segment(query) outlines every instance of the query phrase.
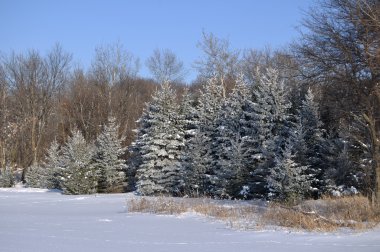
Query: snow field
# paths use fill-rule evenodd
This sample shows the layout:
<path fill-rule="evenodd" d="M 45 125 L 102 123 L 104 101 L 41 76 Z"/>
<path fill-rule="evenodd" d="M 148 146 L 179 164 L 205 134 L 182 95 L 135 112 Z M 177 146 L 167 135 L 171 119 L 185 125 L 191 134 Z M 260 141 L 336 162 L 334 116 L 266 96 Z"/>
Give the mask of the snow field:
<path fill-rule="evenodd" d="M 70 196 L 38 189 L 13 188 L 11 189 L 0 189 L 0 250 L 9 252 L 18 251 L 152 251 L 264 251 L 338 251 L 380 251 L 380 229 L 359 233 L 352 232 L 328 233 L 314 233 L 265 230 L 259 231 L 238 231 L 230 229 L 220 222 L 215 222 L 201 216 L 189 213 L 178 216 L 160 216 L 148 214 L 128 213 L 125 202 L 132 194 L 88 195 Z"/>

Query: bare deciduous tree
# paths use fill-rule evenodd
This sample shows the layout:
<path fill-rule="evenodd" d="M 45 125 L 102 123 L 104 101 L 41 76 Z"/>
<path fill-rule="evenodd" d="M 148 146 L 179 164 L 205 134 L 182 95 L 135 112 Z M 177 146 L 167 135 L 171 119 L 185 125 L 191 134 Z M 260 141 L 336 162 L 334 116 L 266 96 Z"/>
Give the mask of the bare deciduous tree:
<path fill-rule="evenodd" d="M 146 64 L 154 78 L 158 83 L 162 84 L 166 82 L 182 82 L 185 74 L 183 63 L 172 51 L 168 49 L 162 50 L 156 49 L 151 56 L 147 59 Z"/>
<path fill-rule="evenodd" d="M 26 167 L 32 163 L 36 163 L 39 157 L 42 153 L 42 146 L 46 129 L 49 119 L 54 107 L 56 94 L 65 83 L 70 65 L 71 55 L 64 52 L 61 47 L 57 44 L 46 57 L 42 57 L 37 51 L 30 51 L 26 54 L 17 54 L 13 53 L 10 57 L 4 59 L 3 64 L 6 80 L 10 88 L 10 92 L 12 96 L 11 106 L 12 110 L 11 113 L 17 126 L 17 138 L 13 140 L 17 141 L 16 150 L 19 154 L 18 161 Z"/>
<path fill-rule="evenodd" d="M 227 89 L 232 89 L 233 83 L 231 84 L 230 82 L 235 79 L 240 70 L 240 52 L 230 48 L 229 40 L 220 39 L 211 33 L 207 33 L 203 32 L 203 40 L 198 43 L 198 47 L 203 51 L 204 57 L 195 62 L 195 68 L 199 71 L 200 77 L 205 79 L 209 78 L 216 77 L 220 83 L 223 89 L 223 96 L 226 97 Z"/>
<path fill-rule="evenodd" d="M 380 7 L 379 0 L 323 0 L 319 9 L 312 9 L 303 24 L 309 31 L 303 34 L 302 42 L 295 46 L 296 55 L 301 65 L 300 74 L 310 82 L 321 84 L 323 104 L 321 108 L 325 123 L 331 128 L 336 127 L 349 127 L 352 122 L 352 114 L 356 118 L 362 118 L 366 128 L 362 133 L 365 139 L 370 139 L 368 145 L 372 154 L 372 170 L 373 182 L 371 188 L 376 203 L 380 206 L 380 127 L 379 123 L 380 113 L 380 27 L 379 19 Z"/>
<path fill-rule="evenodd" d="M 97 47 L 95 50 L 95 58 L 92 64 L 91 69 L 91 73 L 96 84 L 106 90 L 103 94 L 107 96 L 106 98 L 108 102 L 108 110 L 111 114 L 112 110 L 111 104 L 112 102 L 112 90 L 114 86 L 128 79 L 135 78 L 139 70 L 139 59 L 134 56 L 131 53 L 124 49 L 123 45 L 119 42 L 109 45 Z"/>
<path fill-rule="evenodd" d="M 134 56 L 131 53 L 124 49 L 123 45 L 119 42 L 115 43 L 104 46 L 100 46 L 95 49 L 95 58 L 93 62 L 92 61 L 91 71 L 97 80 L 101 81 L 110 86 L 113 86 L 118 83 L 128 78 L 135 78 L 139 70 L 139 59 Z"/>

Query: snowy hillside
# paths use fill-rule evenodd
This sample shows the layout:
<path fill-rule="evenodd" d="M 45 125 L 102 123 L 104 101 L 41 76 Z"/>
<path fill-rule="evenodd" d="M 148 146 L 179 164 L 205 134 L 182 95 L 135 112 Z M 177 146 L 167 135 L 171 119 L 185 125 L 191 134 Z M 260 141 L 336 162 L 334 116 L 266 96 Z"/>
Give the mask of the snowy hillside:
<path fill-rule="evenodd" d="M 105 251 L 256 251 L 335 251 L 380 251 L 380 229 L 362 233 L 295 233 L 287 231 L 235 231 L 230 229 L 223 224 L 192 214 L 188 214 L 177 216 L 159 216 L 147 214 L 128 213 L 125 203 L 130 194 L 126 194 L 78 196 L 66 196 L 59 193 L 36 189 L 13 188 L 9 189 L 0 189 L 0 237 L 1 251 Z"/>

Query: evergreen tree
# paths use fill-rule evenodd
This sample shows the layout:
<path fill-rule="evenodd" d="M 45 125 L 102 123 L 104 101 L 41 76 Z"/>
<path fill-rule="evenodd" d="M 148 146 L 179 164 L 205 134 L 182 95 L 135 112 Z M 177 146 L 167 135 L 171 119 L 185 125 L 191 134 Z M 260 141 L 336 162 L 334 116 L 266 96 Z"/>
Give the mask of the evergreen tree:
<path fill-rule="evenodd" d="M 186 161 L 184 165 L 186 172 L 185 183 L 187 186 L 186 192 L 190 194 L 203 195 L 212 195 L 213 191 L 213 185 L 217 179 L 216 177 L 214 159 L 215 151 L 213 148 L 213 143 L 215 136 L 216 121 L 224 99 L 223 96 L 223 89 L 221 85 L 220 86 L 215 78 L 210 78 L 204 86 L 199 98 L 197 109 L 198 116 L 197 117 L 198 121 L 194 121 L 197 128 L 193 131 L 196 135 L 186 143 L 185 157 Z"/>
<path fill-rule="evenodd" d="M 182 129 L 183 127 L 185 140 L 187 141 L 194 136 L 199 123 L 199 118 L 198 113 L 196 109 L 196 104 L 193 98 L 193 96 L 189 91 L 188 89 L 185 89 L 184 93 L 182 97 L 181 103 L 179 107 L 179 124 Z"/>
<path fill-rule="evenodd" d="M 271 169 L 268 179 L 269 198 L 282 200 L 291 203 L 296 203 L 304 198 L 305 193 L 309 190 L 310 185 L 310 181 L 309 177 L 305 172 L 308 168 L 307 166 L 303 166 L 298 164 L 294 159 L 294 154 L 291 153 L 293 148 L 291 145 L 287 145 L 285 148 L 281 157 L 275 157 L 275 166 Z"/>
<path fill-rule="evenodd" d="M 254 104 L 253 110 L 253 115 L 255 118 L 255 126 L 257 131 L 259 151 L 256 156 L 256 159 L 260 161 L 255 169 L 252 173 L 253 178 L 252 191 L 255 197 L 265 197 L 268 195 L 267 178 L 271 169 L 275 166 L 276 160 L 281 160 L 291 125 L 291 118 L 289 111 L 291 104 L 288 102 L 285 90 L 282 81 L 280 81 L 278 71 L 269 67 L 265 74 L 261 74 L 259 81 L 253 88 Z"/>
<path fill-rule="evenodd" d="M 169 195 L 179 195 L 182 190 L 182 171 L 181 166 L 182 154 L 182 150 L 184 146 L 184 133 L 178 122 L 179 118 L 175 100 L 176 96 L 174 91 L 170 88 L 169 83 L 164 83 L 159 91 L 158 90 L 147 107 L 139 121 L 140 127 L 138 131 L 138 137 L 135 144 L 135 149 L 139 151 L 139 165 L 137 171 L 137 192 L 143 195 L 168 194 Z"/>
<path fill-rule="evenodd" d="M 214 186 L 214 194 L 219 197 L 236 198 L 246 198 L 250 197 L 250 172 L 254 165 L 254 156 L 256 151 L 255 147 L 257 142 L 256 137 L 253 131 L 251 118 L 245 116 L 251 112 L 252 104 L 249 89 L 242 77 L 237 79 L 235 88 L 230 96 L 226 101 L 223 107 L 220 111 L 220 115 L 217 120 L 216 137 L 214 142 L 215 154 L 215 163 L 217 181 Z"/>
<path fill-rule="evenodd" d="M 54 140 L 47 151 L 46 159 L 44 165 L 45 173 L 47 177 L 46 180 L 46 184 L 47 188 L 52 189 L 61 189 L 60 186 L 61 184 L 59 178 L 59 174 L 61 173 L 62 169 L 62 162 L 60 150 L 60 146 L 56 140 Z"/>
<path fill-rule="evenodd" d="M 10 187 L 14 186 L 15 182 L 14 176 L 11 170 L 11 169 L 6 167 L 5 169 L 1 169 L 0 172 L 0 187 Z"/>
<path fill-rule="evenodd" d="M 296 159 L 298 163 L 308 167 L 306 173 L 314 180 L 310 183 L 313 190 L 309 193 L 314 194 L 314 197 L 321 194 L 326 184 L 323 178 L 324 171 L 329 165 L 328 155 L 329 157 L 327 139 L 323 138 L 322 122 L 320 121 L 318 104 L 314 101 L 314 96 L 310 88 L 302 102 L 299 114 L 297 130 L 299 138 L 297 141 L 296 151 L 297 151 Z"/>
<path fill-rule="evenodd" d="M 79 130 L 74 130 L 71 137 L 68 140 L 65 146 L 62 147 L 62 171 L 60 174 L 61 187 L 65 194 L 90 194 L 96 192 L 97 182 L 97 175 L 95 170 L 91 164 L 92 159 L 93 155 L 93 146 L 88 144 Z"/>
<path fill-rule="evenodd" d="M 377 165 L 373 158 L 373 144 L 371 136 L 366 131 L 368 126 L 367 122 L 363 116 L 352 115 L 351 121 L 348 128 L 339 129 L 339 135 L 330 138 L 328 143 L 330 148 L 329 153 L 329 158 L 330 164 L 327 166 L 328 170 L 323 172 L 324 179 L 329 182 L 327 190 L 330 192 L 338 187 L 343 188 L 349 188 L 352 186 L 359 190 L 363 195 L 373 195 L 373 189 L 375 185 L 375 178 L 376 178 L 373 167 Z"/>
<path fill-rule="evenodd" d="M 205 160 L 205 157 L 208 156 L 209 150 L 205 144 L 205 135 L 197 129 L 194 136 L 187 142 L 184 151 L 184 155 L 182 165 L 184 172 L 184 189 L 185 194 L 195 197 L 203 196 L 208 192 L 210 185 L 210 180 L 207 174 L 209 170 L 209 160 Z"/>
<path fill-rule="evenodd" d="M 59 175 L 62 168 L 61 163 L 59 149 L 59 145 L 56 140 L 54 140 L 47 151 L 46 159 L 45 163 L 41 165 L 37 164 L 33 165 L 29 167 L 25 177 L 26 183 L 28 186 L 38 188 L 56 189 L 60 189 Z"/>
<path fill-rule="evenodd" d="M 116 124 L 116 119 L 113 117 L 109 118 L 102 132 L 98 137 L 95 143 L 96 148 L 95 153 L 93 160 L 93 165 L 97 175 L 98 179 L 98 186 L 97 190 L 101 193 L 114 191 L 118 189 L 117 187 L 121 187 L 125 177 L 124 171 L 126 167 L 125 166 L 125 161 L 121 157 L 125 152 L 126 148 L 122 148 L 122 142 L 124 139 L 118 137 L 118 128 Z"/>
<path fill-rule="evenodd" d="M 46 183 L 46 177 L 44 173 L 44 170 L 40 165 L 36 164 L 29 167 L 28 166 L 27 172 L 25 176 L 25 180 L 26 184 L 28 187 L 37 188 L 47 188 Z"/>
<path fill-rule="evenodd" d="M 198 166 L 196 165 L 201 164 L 202 156 L 203 151 L 199 149 L 194 149 L 194 147 L 200 145 L 199 141 L 201 141 L 200 135 L 198 130 L 199 124 L 199 117 L 198 112 L 196 108 L 196 104 L 191 93 L 186 89 L 182 97 L 181 103 L 179 109 L 179 122 L 180 126 L 184 131 L 184 145 L 182 157 L 181 161 L 181 165 L 183 173 L 183 181 L 184 179 L 183 189 L 185 194 L 196 197 L 199 196 L 199 188 L 202 188 L 205 181 L 202 181 L 203 177 L 202 176 L 205 172 L 205 167 Z"/>

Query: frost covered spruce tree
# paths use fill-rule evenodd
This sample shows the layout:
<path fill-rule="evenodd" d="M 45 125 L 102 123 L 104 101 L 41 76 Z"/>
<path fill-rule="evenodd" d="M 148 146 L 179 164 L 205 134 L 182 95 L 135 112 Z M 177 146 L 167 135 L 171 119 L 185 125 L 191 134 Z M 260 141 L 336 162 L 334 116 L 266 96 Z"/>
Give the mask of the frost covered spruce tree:
<path fill-rule="evenodd" d="M 29 166 L 26 173 L 25 178 L 26 185 L 29 187 L 36 188 L 47 188 L 46 183 L 46 177 L 44 173 L 44 168 L 37 164 L 35 164 L 30 166 Z"/>
<path fill-rule="evenodd" d="M 216 179 L 214 187 L 214 195 L 221 198 L 250 198 L 250 174 L 254 165 L 254 155 L 256 154 L 257 142 L 252 126 L 254 124 L 249 116 L 252 107 L 251 94 L 248 86 L 244 81 L 242 75 L 236 80 L 236 85 L 232 93 L 226 101 L 220 111 L 220 115 L 217 120 L 216 137 L 214 143 L 215 153 L 215 159 Z"/>
<path fill-rule="evenodd" d="M 199 195 L 199 185 L 204 183 L 200 180 L 202 180 L 202 176 L 198 176 L 199 173 L 194 174 L 191 168 L 197 163 L 201 162 L 201 156 L 196 154 L 203 153 L 192 148 L 199 145 L 197 143 L 201 140 L 198 133 L 199 119 L 198 112 L 196 108 L 196 104 L 193 97 L 191 93 L 186 89 L 182 97 L 179 109 L 179 122 L 180 126 L 184 131 L 184 145 L 183 154 L 181 159 L 181 163 L 183 174 L 183 178 L 184 182 L 183 187 L 184 193 L 187 195 L 195 196 L 195 197 Z M 200 173 L 204 174 L 204 171 L 200 172 Z M 191 153 L 192 155 L 188 155 Z"/>
<path fill-rule="evenodd" d="M 62 172 L 60 175 L 61 186 L 65 194 L 90 194 L 96 192 L 97 184 L 97 176 L 96 171 L 93 167 L 91 163 L 94 151 L 93 145 L 87 143 L 82 134 L 77 128 L 72 132 L 72 136 L 68 140 L 66 144 L 62 148 Z"/>
<path fill-rule="evenodd" d="M 188 89 L 185 89 L 179 108 L 179 121 L 180 127 L 182 127 L 184 131 L 184 136 L 186 141 L 189 141 L 195 134 L 195 132 L 199 123 L 199 118 L 198 113 L 196 109 L 196 104 L 194 100 L 193 96 L 189 91 Z"/>
<path fill-rule="evenodd" d="M 25 176 L 26 184 L 31 187 L 39 188 L 56 189 L 60 189 L 60 185 L 59 176 L 61 168 L 61 164 L 60 155 L 59 151 L 60 147 L 57 141 L 54 140 L 47 151 L 45 162 L 42 164 L 35 164 L 29 167 L 27 172 Z"/>
<path fill-rule="evenodd" d="M 306 172 L 312 180 L 311 185 L 312 191 L 309 192 L 315 196 L 316 196 L 322 193 L 326 184 L 323 177 L 324 169 L 328 168 L 329 164 L 328 142 L 323 136 L 322 123 L 319 116 L 319 110 L 318 105 L 315 101 L 311 89 L 309 89 L 302 103 L 299 113 L 298 126 L 297 126 L 300 138 L 298 141 L 296 148 L 296 159 L 298 163 L 308 167 Z"/>
<path fill-rule="evenodd" d="M 124 155 L 126 148 L 122 147 L 123 138 L 119 138 L 118 133 L 118 128 L 116 124 L 116 120 L 114 117 L 110 117 L 102 132 L 97 138 L 95 144 L 95 153 L 93 159 L 93 167 L 96 171 L 97 179 L 98 177 L 97 186 L 97 191 L 100 193 L 104 193 L 116 191 L 121 191 L 125 177 L 125 160 L 121 158 L 123 154 Z"/>
<path fill-rule="evenodd" d="M 305 173 L 308 168 L 307 166 L 303 166 L 297 163 L 294 159 L 294 154 L 292 154 L 292 149 L 294 149 L 292 145 L 288 144 L 285 148 L 281 157 L 275 157 L 275 162 L 274 167 L 270 169 L 270 173 L 268 177 L 269 198 L 278 200 L 287 201 L 290 203 L 296 203 L 303 199 L 304 199 L 306 193 L 310 187 L 310 181 L 308 175 Z"/>
<path fill-rule="evenodd" d="M 0 187 L 12 187 L 15 183 L 14 175 L 9 167 L 5 167 L 4 169 L 0 169 Z"/>
<path fill-rule="evenodd" d="M 157 195 L 161 194 L 178 196 L 182 191 L 182 171 L 181 166 L 182 152 L 184 145 L 184 132 L 179 123 L 178 108 L 175 100 L 177 96 L 168 83 L 164 83 L 161 87 L 155 94 L 145 110 L 138 122 L 139 126 L 137 138 L 133 148 L 139 152 L 135 153 L 140 161 L 136 171 L 137 181 L 137 192 L 142 195 Z"/>
<path fill-rule="evenodd" d="M 58 141 L 54 140 L 47 151 L 45 161 L 43 164 L 34 164 L 28 168 L 25 177 L 26 186 L 38 188 L 59 189 L 60 188 L 60 184 L 58 175 L 61 168 L 60 165 L 59 146 Z"/>
<path fill-rule="evenodd" d="M 212 195 L 213 191 L 213 185 L 216 179 L 214 159 L 215 151 L 213 148 L 213 141 L 215 137 L 216 120 L 222 107 L 223 99 L 223 87 L 218 82 L 216 78 L 211 78 L 204 85 L 199 98 L 197 107 L 196 109 L 198 114 L 196 123 L 195 121 L 196 128 L 194 131 L 194 135 L 190 140 L 186 142 L 185 157 L 185 161 L 183 165 L 186 172 L 185 183 L 186 193 L 195 196 L 208 195 Z"/>
<path fill-rule="evenodd" d="M 61 189 L 61 184 L 59 176 L 62 172 L 62 162 L 60 146 L 56 140 L 54 140 L 47 151 L 47 153 L 44 164 L 44 167 L 46 171 L 47 178 L 47 182 L 46 184 L 48 189 Z"/>
<path fill-rule="evenodd" d="M 258 82 L 253 88 L 254 110 L 253 115 L 255 118 L 255 124 L 257 129 L 257 133 L 259 146 L 259 153 L 257 154 L 257 158 L 260 162 L 252 173 L 253 178 L 252 189 L 256 197 L 266 197 L 268 193 L 267 179 L 271 169 L 275 166 L 276 160 L 281 160 L 283 155 L 283 150 L 284 150 L 291 121 L 291 117 L 289 111 L 291 104 L 287 99 L 287 95 L 284 88 L 283 83 L 280 79 L 278 71 L 272 68 L 268 68 L 264 74 L 259 74 L 260 77 Z"/>

